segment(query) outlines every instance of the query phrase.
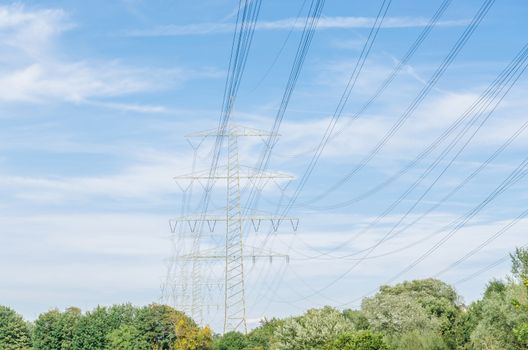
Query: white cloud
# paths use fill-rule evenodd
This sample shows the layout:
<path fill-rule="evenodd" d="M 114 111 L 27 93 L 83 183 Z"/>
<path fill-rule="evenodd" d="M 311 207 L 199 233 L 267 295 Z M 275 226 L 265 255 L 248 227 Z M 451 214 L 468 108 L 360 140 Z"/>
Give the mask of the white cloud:
<path fill-rule="evenodd" d="M 163 155 L 152 156 L 150 160 L 145 159 L 125 168 L 114 174 L 105 176 L 77 177 L 31 177 L 4 175 L 0 177 L 0 188 L 6 189 L 18 199 L 40 203 L 48 201 L 52 203 L 66 203 L 81 200 L 91 200 L 102 197 L 125 202 L 131 198 L 142 198 L 150 202 L 159 200 L 165 194 L 177 192 L 177 185 L 171 180 L 183 166 L 191 167 L 191 154 L 181 154 L 177 156 Z"/>
<path fill-rule="evenodd" d="M 160 89 L 159 82 L 156 78 L 162 76 L 161 72 L 142 70 L 124 67 L 114 63 L 96 67 L 86 62 L 66 63 L 35 63 L 22 68 L 0 73 L 0 99 L 6 101 L 41 102 L 52 100 L 78 102 L 92 98 L 119 96 L 142 91 Z M 161 81 L 167 83 L 167 79 Z"/>
<path fill-rule="evenodd" d="M 19 5 L 0 6 L 0 49 L 10 54 L 1 59 L 5 63 L 0 71 L 0 101 L 13 102 L 96 102 L 109 108 L 142 113 L 156 113 L 165 112 L 166 107 L 146 105 L 108 102 L 97 102 L 102 98 L 109 98 L 143 92 L 150 92 L 171 87 L 177 87 L 190 79 L 199 78 L 216 78 L 222 74 L 213 69 L 198 70 L 178 68 L 161 69 L 157 68 L 139 68 L 127 65 L 117 61 L 65 60 L 61 58 L 60 47 L 57 36 L 73 26 L 65 12 L 59 9 L 35 10 Z"/>
<path fill-rule="evenodd" d="M 2 265 L 10 267 L 0 270 L 0 279 L 4 282 L 0 294 L 2 301 L 24 312 L 30 317 L 55 306 L 63 308 L 73 305 L 79 306 L 86 310 L 100 304 L 131 302 L 145 304 L 156 300 L 159 295 L 159 287 L 165 272 L 164 259 L 170 254 L 167 236 L 169 231 L 166 219 L 161 215 L 153 215 L 87 213 L 83 214 L 70 214 L 10 216 L 0 216 L 0 223 L 5 229 L 0 236 L 0 244 L 6 251 L 0 258 Z M 28 305 L 32 306 L 30 311 L 26 311 Z"/>
<path fill-rule="evenodd" d="M 68 17 L 64 11 L 59 9 L 30 10 L 22 5 L 18 4 L 9 6 L 0 6 L 0 41 L 3 45 L 20 50 L 34 58 L 41 55 L 46 54 L 52 43 L 52 39 L 59 34 L 73 26 L 69 21 Z"/>
<path fill-rule="evenodd" d="M 91 101 L 90 104 L 92 104 L 100 106 L 125 112 L 151 113 L 166 113 L 171 111 L 170 109 L 164 106 L 158 105 L 146 105 L 130 103 L 95 102 Z"/>
<path fill-rule="evenodd" d="M 174 36 L 197 35 L 216 34 L 232 32 L 235 28 L 235 23 L 197 23 L 199 24 L 177 25 L 169 25 L 148 29 L 132 30 L 126 33 L 130 36 Z M 375 17 L 324 17 L 319 20 L 318 29 L 338 29 L 371 28 L 375 20 Z M 259 21 L 256 25 L 256 30 L 280 30 L 289 29 L 302 30 L 306 19 L 288 18 L 286 19 L 271 21 Z M 390 17 L 385 19 L 383 24 L 383 28 L 397 28 L 422 27 L 428 25 L 428 19 L 420 18 L 396 17 Z M 437 26 L 459 26 L 467 24 L 468 20 L 447 20 L 438 22 Z"/>

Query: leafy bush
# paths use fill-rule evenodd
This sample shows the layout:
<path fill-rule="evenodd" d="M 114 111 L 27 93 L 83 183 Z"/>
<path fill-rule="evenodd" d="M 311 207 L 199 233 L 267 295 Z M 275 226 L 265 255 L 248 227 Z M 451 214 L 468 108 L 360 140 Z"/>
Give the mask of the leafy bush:
<path fill-rule="evenodd" d="M 370 331 L 359 331 L 357 332 L 349 332 L 343 333 L 339 335 L 325 346 L 323 350 L 388 350 L 388 347 L 381 333 L 374 333 Z"/>
<path fill-rule="evenodd" d="M 149 345 L 141 336 L 137 328 L 131 325 L 123 325 L 111 332 L 108 336 L 108 350 L 129 350 L 150 349 Z"/>
<path fill-rule="evenodd" d="M 237 332 L 228 332 L 222 336 L 217 339 L 214 344 L 214 350 L 241 350 L 246 349 L 249 345 L 249 343 L 246 336 L 241 333 Z"/>
<path fill-rule="evenodd" d="M 444 341 L 441 336 L 433 332 L 421 332 L 416 330 L 392 338 L 390 342 L 391 344 L 391 348 L 395 350 L 449 350 L 450 348 Z"/>
<path fill-rule="evenodd" d="M 337 310 L 330 307 L 326 307 L 322 309 L 311 309 L 301 317 L 297 317 L 286 319 L 282 325 L 278 327 L 274 334 L 274 341 L 272 345 L 272 349 L 279 350 L 310 350 L 322 348 L 325 344 L 333 339 L 340 334 L 354 330 L 353 324 L 347 319 Z"/>
<path fill-rule="evenodd" d="M 20 350 L 29 349 L 31 345 L 30 334 L 28 326 L 21 316 L 8 307 L 0 306 L 0 350 Z"/>

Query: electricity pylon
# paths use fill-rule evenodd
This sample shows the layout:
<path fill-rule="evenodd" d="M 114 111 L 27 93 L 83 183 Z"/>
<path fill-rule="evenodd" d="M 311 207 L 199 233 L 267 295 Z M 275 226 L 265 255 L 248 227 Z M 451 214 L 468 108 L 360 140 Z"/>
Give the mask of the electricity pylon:
<path fill-rule="evenodd" d="M 244 242 L 244 224 L 251 221 L 254 230 L 258 231 L 262 222 L 267 221 L 271 223 L 272 230 L 277 231 L 282 222 L 290 222 L 293 229 L 297 231 L 298 219 L 289 217 L 268 215 L 244 215 L 241 203 L 241 179 L 245 179 L 255 184 L 255 186 L 262 185 L 270 181 L 278 181 L 291 180 L 291 176 L 284 174 L 260 171 L 240 166 L 239 159 L 238 138 L 243 137 L 259 137 L 263 139 L 272 136 L 267 132 L 230 123 L 221 134 L 215 129 L 191 134 L 186 137 L 214 138 L 222 137 L 226 139 L 227 158 L 227 164 L 216 171 L 203 171 L 175 177 L 181 188 L 185 190 L 186 186 L 181 186 L 181 181 L 187 181 L 191 184 L 196 181 L 202 185 L 206 191 L 212 190 L 210 184 L 220 180 L 226 180 L 226 205 L 224 215 L 212 215 L 208 213 L 180 216 L 169 221 L 171 231 L 175 232 L 178 225 L 186 225 L 189 231 L 194 234 L 194 247 L 190 254 L 183 254 L 173 258 L 182 262 L 191 262 L 193 266 L 199 266 L 200 261 L 219 260 L 224 262 L 224 332 L 235 331 L 247 332 L 246 315 L 244 260 L 249 259 L 267 258 L 271 261 L 274 257 L 289 260 L 287 256 L 253 249 L 251 253 L 247 254 Z M 203 227 L 206 223 L 210 231 L 214 232 L 218 222 L 225 222 L 225 238 L 223 247 L 221 251 L 216 250 L 203 252 L 200 248 Z M 193 291 L 192 296 L 192 314 L 198 313 L 199 301 L 200 275 L 198 271 L 193 268 L 191 283 Z M 207 181 L 207 185 L 202 184 Z"/>

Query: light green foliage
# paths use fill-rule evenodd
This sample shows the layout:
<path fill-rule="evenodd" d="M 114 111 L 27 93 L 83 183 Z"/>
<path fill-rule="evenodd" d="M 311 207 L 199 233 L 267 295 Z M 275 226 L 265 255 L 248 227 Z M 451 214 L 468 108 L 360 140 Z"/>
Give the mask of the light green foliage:
<path fill-rule="evenodd" d="M 411 332 L 405 333 L 396 337 L 392 337 L 391 342 L 391 349 L 398 350 L 450 350 L 449 346 L 446 344 L 441 336 L 433 332 L 423 332 L 416 330 Z"/>
<path fill-rule="evenodd" d="M 81 316 L 81 311 L 77 308 L 69 308 L 63 314 L 58 310 L 54 309 L 40 315 L 35 322 L 33 333 L 33 346 L 35 350 L 73 350 L 73 337 L 77 327 L 77 323 Z"/>
<path fill-rule="evenodd" d="M 382 334 L 364 330 L 362 331 L 341 333 L 336 338 L 325 345 L 324 350 L 389 350 Z"/>
<path fill-rule="evenodd" d="M 131 350 L 146 349 L 150 349 L 149 344 L 144 341 L 136 327 L 129 325 L 123 325 L 111 332 L 108 336 L 108 350 Z"/>
<path fill-rule="evenodd" d="M 176 330 L 177 337 L 173 346 L 175 350 L 207 350 L 211 349 L 213 338 L 211 329 L 207 326 L 203 328 L 199 328 L 190 318 L 182 317 L 177 321 Z"/>
<path fill-rule="evenodd" d="M 525 322 L 517 326 L 514 330 L 514 334 L 518 343 L 522 346 L 526 348 L 528 348 L 528 323 Z"/>
<path fill-rule="evenodd" d="M 459 297 L 452 287 L 441 281 L 434 279 L 427 279 L 404 282 L 393 286 L 383 286 L 374 297 L 363 299 L 362 310 L 372 329 L 390 335 L 409 333 L 417 331 L 441 335 L 449 348 L 455 348 L 458 344 L 457 331 L 455 327 L 462 312 Z"/>
<path fill-rule="evenodd" d="M 512 263 L 512 267 L 511 270 L 514 276 L 520 280 L 526 279 L 528 276 L 528 249 L 524 248 L 516 248 L 515 252 L 510 255 Z"/>
<path fill-rule="evenodd" d="M 371 329 L 391 335 L 396 334 L 401 334 L 418 329 L 425 330 L 433 330 L 438 328 L 438 323 L 428 315 L 427 311 L 410 295 L 400 294 L 402 295 L 387 294 L 382 291 L 373 297 L 364 299 L 361 308 L 370 325 Z"/>
<path fill-rule="evenodd" d="M 473 323 L 470 336 L 471 344 L 475 350 L 488 349 L 514 350 L 527 348 L 525 341 L 527 332 L 524 326 L 528 321 L 527 287 L 526 282 L 528 275 L 528 250 L 519 247 L 511 256 L 512 260 L 512 273 L 515 278 L 505 282 L 494 280 L 489 283 L 482 299 L 471 306 L 469 311 Z"/>
<path fill-rule="evenodd" d="M 476 324 L 470 336 L 472 345 L 476 350 L 485 349 L 495 349 L 510 350 L 519 349 L 515 346 L 516 341 L 513 329 L 527 319 L 528 315 L 524 314 L 518 313 L 514 305 L 514 301 L 518 299 L 524 292 L 523 288 L 519 285 L 513 284 L 509 284 L 505 290 L 501 292 L 489 292 L 484 298 L 473 305 L 470 309 L 476 320 Z"/>
<path fill-rule="evenodd" d="M 328 307 L 321 309 L 314 309 L 310 310 L 302 316 L 286 319 L 283 325 L 279 326 L 275 332 L 274 336 L 275 340 L 271 348 L 275 350 L 307 350 L 320 349 L 329 341 L 333 339 L 338 335 L 345 332 L 353 331 L 353 324 L 342 315 L 338 310 Z"/>
<path fill-rule="evenodd" d="M 0 350 L 18 350 L 29 349 L 31 345 L 30 334 L 28 326 L 21 316 L 8 307 L 0 306 Z"/>

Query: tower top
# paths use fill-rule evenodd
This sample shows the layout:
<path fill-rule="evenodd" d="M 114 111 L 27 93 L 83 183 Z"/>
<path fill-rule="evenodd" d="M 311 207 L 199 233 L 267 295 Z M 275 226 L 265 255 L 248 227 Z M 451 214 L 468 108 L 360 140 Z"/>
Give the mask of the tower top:
<path fill-rule="evenodd" d="M 271 133 L 267 131 L 248 127 L 233 123 L 229 123 L 223 132 L 219 132 L 217 128 L 191 133 L 185 136 L 188 138 L 197 137 L 215 137 L 222 136 L 220 137 L 243 136 L 264 137 L 277 136 L 281 136 L 276 133 Z"/>

